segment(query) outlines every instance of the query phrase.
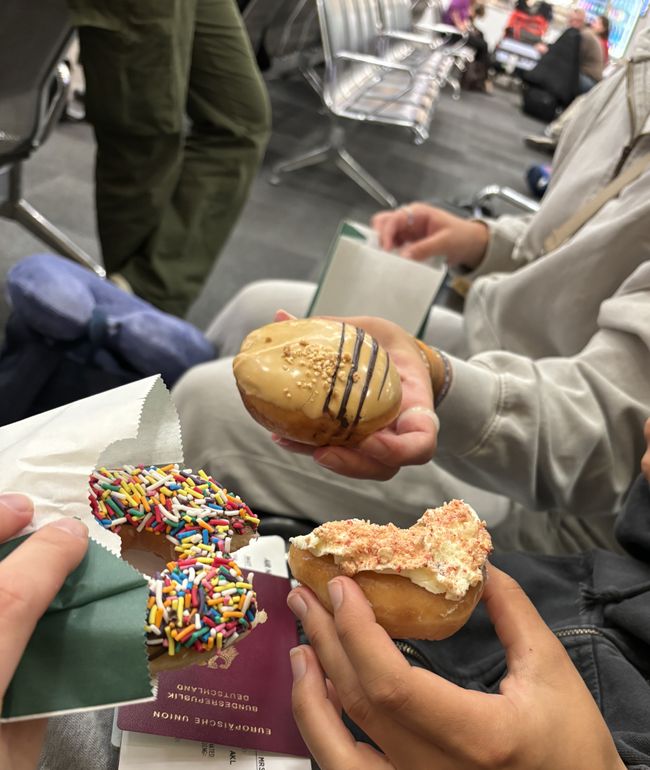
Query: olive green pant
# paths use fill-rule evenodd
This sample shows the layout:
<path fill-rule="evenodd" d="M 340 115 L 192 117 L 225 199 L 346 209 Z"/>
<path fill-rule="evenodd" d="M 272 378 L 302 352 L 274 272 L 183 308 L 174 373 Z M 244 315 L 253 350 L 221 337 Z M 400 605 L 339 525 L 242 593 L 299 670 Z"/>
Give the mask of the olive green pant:
<path fill-rule="evenodd" d="M 86 109 L 97 139 L 96 198 L 98 229 L 106 272 L 123 274 L 137 294 L 170 313 L 183 316 L 200 291 L 241 210 L 264 151 L 270 130 L 269 100 L 235 0 L 70 0 L 74 20 L 79 26 L 81 56 L 86 78 Z"/>

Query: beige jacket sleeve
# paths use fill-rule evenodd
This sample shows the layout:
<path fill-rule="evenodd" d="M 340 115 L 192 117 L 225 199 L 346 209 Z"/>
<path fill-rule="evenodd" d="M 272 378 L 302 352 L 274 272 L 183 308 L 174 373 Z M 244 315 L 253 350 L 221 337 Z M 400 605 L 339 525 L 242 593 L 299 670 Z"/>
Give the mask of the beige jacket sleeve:
<path fill-rule="evenodd" d="M 477 277 L 496 272 L 512 272 L 527 264 L 528 260 L 517 255 L 517 244 L 528 228 L 534 214 L 528 214 L 519 216 L 503 216 L 495 220 L 482 220 L 487 226 L 489 230 L 489 239 L 485 255 L 479 266 L 474 270 L 465 274 L 466 278 L 472 281 Z"/>
<path fill-rule="evenodd" d="M 572 358 L 531 359 L 504 351 L 483 352 L 465 361 L 453 359 L 454 384 L 438 410 L 441 424 L 436 462 L 459 477 L 468 478 L 494 492 L 507 495 L 532 510 L 559 510 L 581 515 L 616 511 L 637 472 L 643 451 L 642 428 L 645 418 L 650 416 L 650 262 L 643 263 L 613 296 L 600 306 L 597 330 L 583 350 Z"/>

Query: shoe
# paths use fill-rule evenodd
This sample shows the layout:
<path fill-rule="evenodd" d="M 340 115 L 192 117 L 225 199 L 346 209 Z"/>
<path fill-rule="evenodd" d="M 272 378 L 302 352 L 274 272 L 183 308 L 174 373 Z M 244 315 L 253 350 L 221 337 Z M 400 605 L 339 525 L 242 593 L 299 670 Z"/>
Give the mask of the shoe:
<path fill-rule="evenodd" d="M 524 143 L 531 148 L 553 154 L 557 145 L 556 141 L 543 135 L 529 135 L 524 138 Z"/>
<path fill-rule="evenodd" d="M 124 276 L 119 273 L 114 273 L 108 276 L 108 280 L 121 290 L 128 294 L 133 295 L 134 293 L 133 289 L 128 281 Z"/>

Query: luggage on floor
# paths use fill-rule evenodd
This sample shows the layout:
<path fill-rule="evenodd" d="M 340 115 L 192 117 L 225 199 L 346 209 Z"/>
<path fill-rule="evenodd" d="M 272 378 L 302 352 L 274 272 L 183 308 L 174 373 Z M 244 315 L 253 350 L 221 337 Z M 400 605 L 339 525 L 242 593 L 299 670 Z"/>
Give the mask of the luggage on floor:
<path fill-rule="evenodd" d="M 543 56 L 535 68 L 522 74 L 522 80 L 524 84 L 522 105 L 524 112 L 547 122 L 551 122 L 565 108 L 569 105 L 578 94 L 581 36 L 578 30 L 572 28 L 565 31 Z"/>
<path fill-rule="evenodd" d="M 561 110 L 557 97 L 541 88 L 528 86 L 523 88 L 523 110 L 526 114 L 548 123 L 553 122 Z"/>
<path fill-rule="evenodd" d="M 15 265 L 8 274 L 6 287 L 11 306 L 11 313 L 0 358 L 0 424 L 6 424 L 159 372 L 169 388 L 188 368 L 214 358 L 214 349 L 199 329 L 185 321 L 161 311 L 139 298 L 128 294 L 90 271 L 64 258 L 48 254 L 30 256 Z"/>

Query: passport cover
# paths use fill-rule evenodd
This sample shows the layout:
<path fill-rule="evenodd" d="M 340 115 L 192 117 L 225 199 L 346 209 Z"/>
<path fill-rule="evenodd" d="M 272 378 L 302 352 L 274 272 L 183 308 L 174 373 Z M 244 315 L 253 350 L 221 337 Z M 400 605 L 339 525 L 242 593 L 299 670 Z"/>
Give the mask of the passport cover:
<path fill-rule="evenodd" d="M 240 642 L 216 655 L 204 666 L 193 666 L 176 671 L 162 673 L 159 677 L 157 699 L 152 702 L 119 708 L 118 725 L 120 729 L 271 752 L 301 756 L 310 756 L 293 719 L 291 707 L 291 690 L 292 678 L 288 651 L 299 643 L 295 619 L 285 603 L 291 587 L 288 579 L 257 572 L 254 578 L 260 608 L 266 611 L 268 619 Z"/>

